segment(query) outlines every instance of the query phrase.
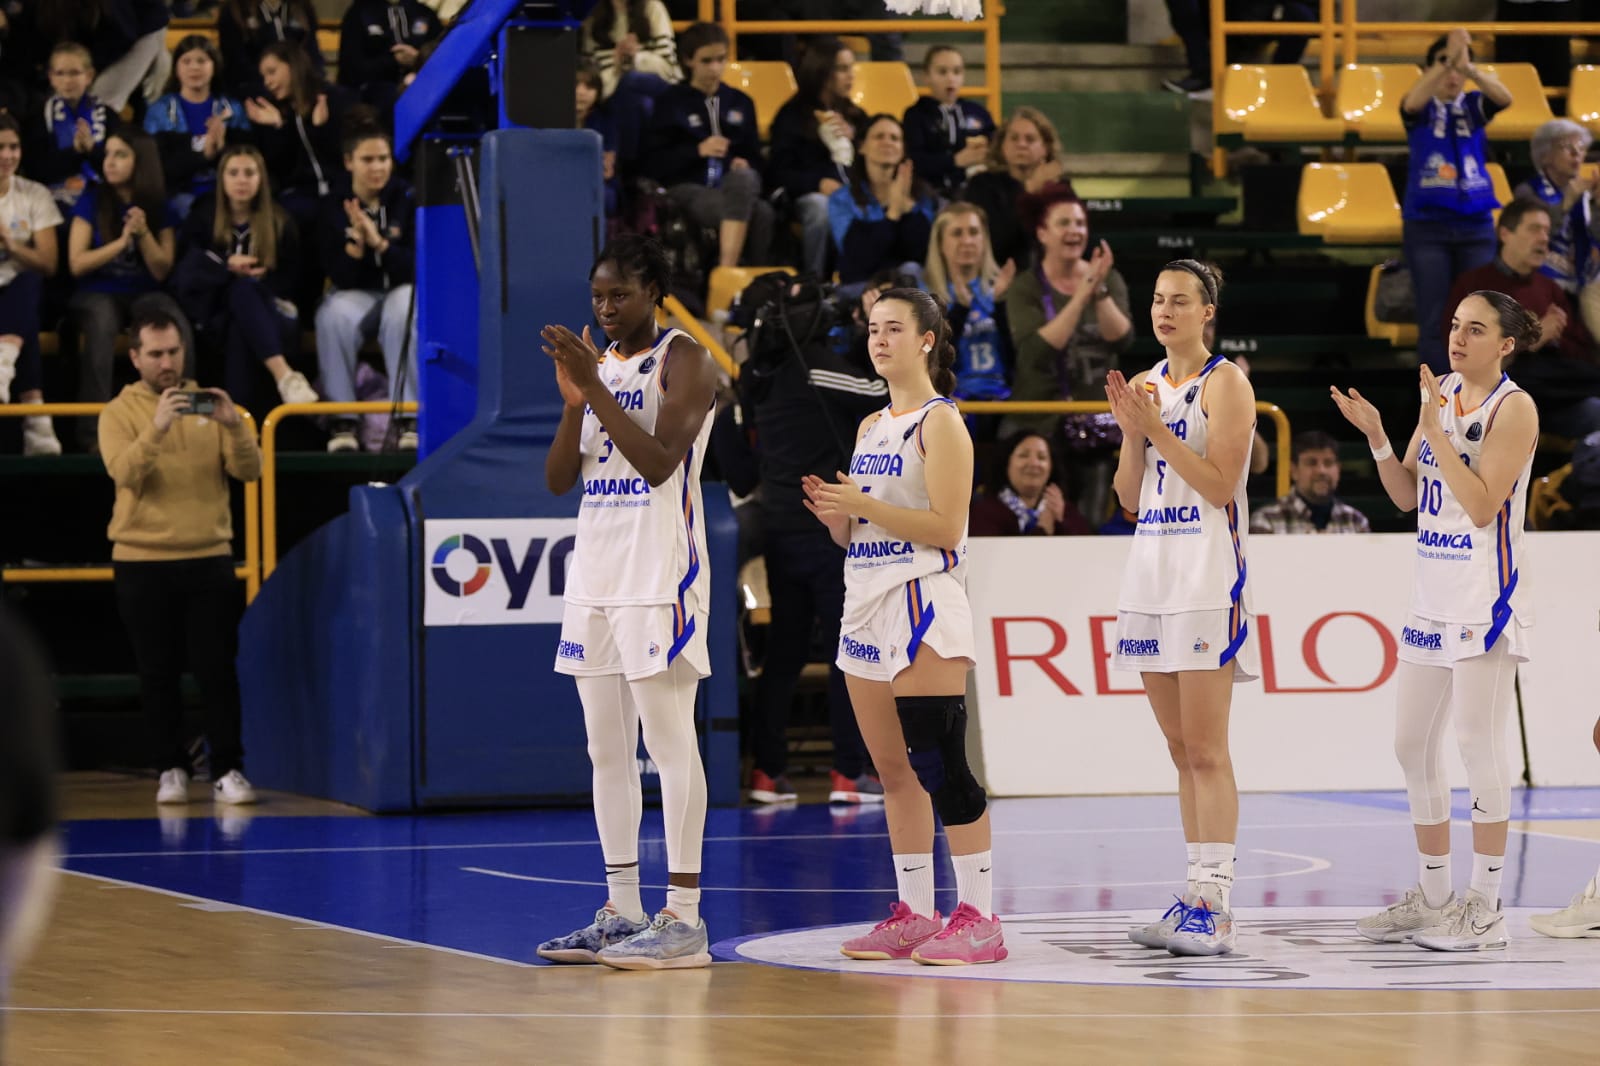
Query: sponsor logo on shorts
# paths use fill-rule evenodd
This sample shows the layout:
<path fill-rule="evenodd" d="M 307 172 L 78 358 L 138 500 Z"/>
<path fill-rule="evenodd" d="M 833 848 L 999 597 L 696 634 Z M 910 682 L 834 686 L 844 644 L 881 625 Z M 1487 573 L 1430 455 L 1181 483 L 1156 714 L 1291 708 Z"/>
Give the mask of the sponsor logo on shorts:
<path fill-rule="evenodd" d="M 585 661 L 584 646 L 580 643 L 567 640 L 561 640 L 558 645 L 558 658 L 579 661 Z"/>
<path fill-rule="evenodd" d="M 648 644 L 647 653 L 649 657 L 654 658 L 659 654 L 660 650 L 658 643 L 652 641 Z"/>
<path fill-rule="evenodd" d="M 1127 657 L 1158 656 L 1160 652 L 1158 639 L 1120 639 L 1118 643 L 1118 654 Z"/>
<path fill-rule="evenodd" d="M 1402 629 L 1401 638 L 1403 643 L 1408 646 L 1424 650 L 1442 651 L 1442 635 L 1438 633 L 1430 633 L 1407 626 Z"/>
<path fill-rule="evenodd" d="M 1462 627 L 1459 633 L 1459 640 L 1462 642 L 1467 642 L 1472 640 L 1474 636 L 1474 631 L 1470 628 L 1466 627 Z"/>
<path fill-rule="evenodd" d="M 1193 645 L 1193 651 L 1196 653 L 1202 653 L 1209 650 L 1209 644 L 1202 638 L 1197 638 Z"/>
<path fill-rule="evenodd" d="M 873 645 L 846 636 L 841 638 L 841 646 L 846 657 L 864 662 L 875 663 L 880 663 L 882 659 L 880 649 Z"/>

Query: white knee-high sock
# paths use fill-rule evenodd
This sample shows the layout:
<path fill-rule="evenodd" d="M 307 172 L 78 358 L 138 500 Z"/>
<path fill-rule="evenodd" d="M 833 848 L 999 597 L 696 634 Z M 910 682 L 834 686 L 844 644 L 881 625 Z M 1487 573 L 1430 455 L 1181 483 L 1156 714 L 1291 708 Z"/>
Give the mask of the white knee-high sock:
<path fill-rule="evenodd" d="M 899 899 L 906 903 L 915 913 L 924 917 L 932 917 L 935 913 L 935 895 L 932 853 L 908 853 L 892 855 Z"/>
<path fill-rule="evenodd" d="M 593 766 L 592 784 L 594 809 L 606 870 L 609 898 L 619 913 L 636 921 L 644 916 L 639 894 L 638 837 L 642 806 L 637 757 L 639 721 L 626 681 L 619 674 L 576 678 L 580 699 L 583 704 L 588 750 Z"/>
<path fill-rule="evenodd" d="M 692 668 L 680 660 L 665 672 L 628 683 L 643 732 L 645 746 L 660 775 L 665 840 L 670 873 L 700 873 L 707 800 L 707 790 L 694 719 L 694 708 L 699 680 Z"/>
<path fill-rule="evenodd" d="M 959 902 L 969 904 L 985 918 L 993 916 L 992 891 L 992 851 L 986 850 L 978 853 L 952 856 L 956 877 Z"/>

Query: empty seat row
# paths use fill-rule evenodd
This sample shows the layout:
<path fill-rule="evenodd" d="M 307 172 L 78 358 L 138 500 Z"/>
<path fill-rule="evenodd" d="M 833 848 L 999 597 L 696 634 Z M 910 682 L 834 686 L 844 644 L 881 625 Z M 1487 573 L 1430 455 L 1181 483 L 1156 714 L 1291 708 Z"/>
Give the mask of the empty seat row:
<path fill-rule="evenodd" d="M 1401 207 L 1387 168 L 1379 163 L 1312 164 L 1303 167 L 1297 207 L 1299 233 L 1319 236 L 1328 244 L 1399 244 L 1402 236 Z M 1498 199 L 1503 203 L 1510 202 L 1512 191 L 1504 170 L 1498 163 L 1489 163 L 1486 168 Z"/>
<path fill-rule="evenodd" d="M 869 115 L 884 113 L 900 118 L 918 99 L 919 91 L 907 63 L 892 61 L 860 61 L 855 64 L 854 85 L 851 101 Z M 777 112 L 797 91 L 797 83 L 788 63 L 781 61 L 743 61 L 726 64 L 723 82 L 751 96 L 755 106 L 760 137 L 767 139 L 772 121 Z"/>

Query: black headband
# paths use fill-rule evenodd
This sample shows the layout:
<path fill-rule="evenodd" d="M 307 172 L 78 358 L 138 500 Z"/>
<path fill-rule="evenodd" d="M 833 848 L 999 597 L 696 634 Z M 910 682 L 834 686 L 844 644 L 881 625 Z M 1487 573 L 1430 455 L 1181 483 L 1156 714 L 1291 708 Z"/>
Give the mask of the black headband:
<path fill-rule="evenodd" d="M 1181 270 L 1190 273 L 1200 281 L 1209 303 L 1213 305 L 1217 305 L 1217 294 L 1214 281 L 1209 272 L 1197 261 L 1190 259 L 1180 259 L 1168 263 L 1163 267 L 1163 271 Z"/>

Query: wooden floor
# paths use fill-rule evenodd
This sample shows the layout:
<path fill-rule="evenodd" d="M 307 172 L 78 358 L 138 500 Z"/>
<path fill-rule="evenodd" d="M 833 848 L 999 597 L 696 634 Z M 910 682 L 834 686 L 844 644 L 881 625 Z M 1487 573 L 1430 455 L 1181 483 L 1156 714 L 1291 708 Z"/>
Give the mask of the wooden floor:
<path fill-rule="evenodd" d="M 9 1064 L 228 1064 L 473 1064 L 944 1063 L 1177 1063 L 1239 1066 L 1290 1063 L 1600 1064 L 1600 991 L 1342 991 L 1118 987 L 855 975 L 726 962 L 698 971 L 638 975 L 588 967 L 535 966 L 337 928 L 77 873 L 62 876 L 54 920 L 35 959 L 17 975 L 7 1029 Z M 74 777 L 67 790 L 71 818 L 150 817 L 149 783 L 103 776 Z M 278 797 L 261 811 L 269 816 L 355 814 L 335 805 Z M 1600 841 L 1600 822 L 1548 823 L 1560 834 Z M 1600 986 L 1600 941 L 1577 941 L 1590 950 Z M 530 925 L 504 929 L 510 940 L 534 936 Z"/>

